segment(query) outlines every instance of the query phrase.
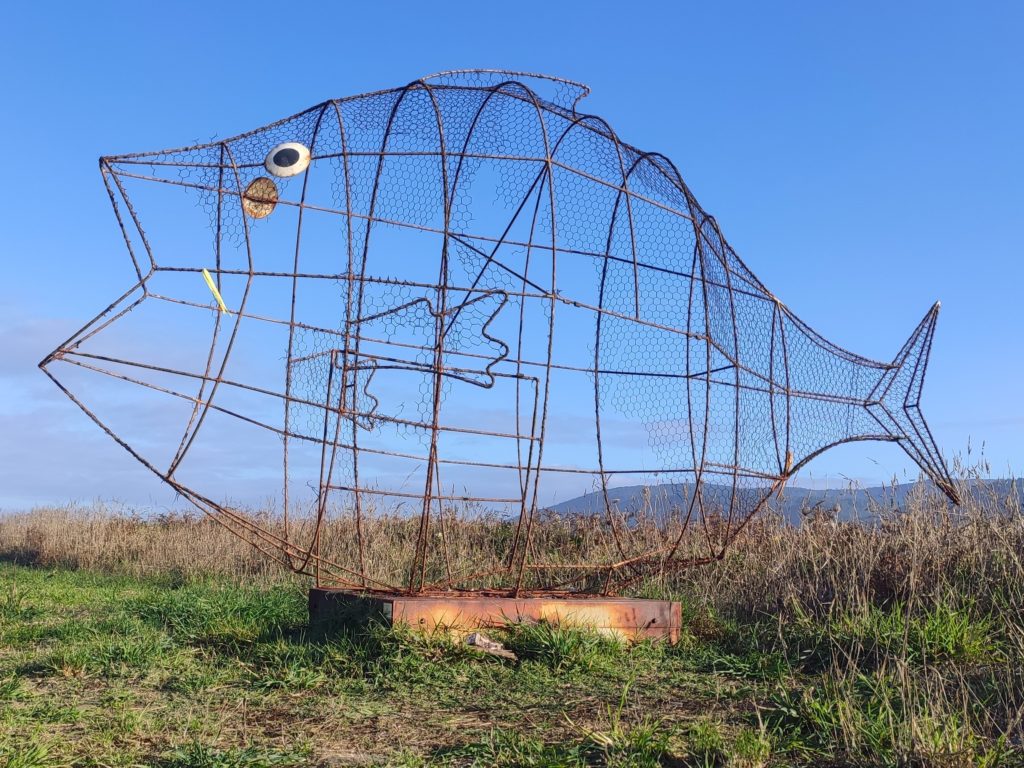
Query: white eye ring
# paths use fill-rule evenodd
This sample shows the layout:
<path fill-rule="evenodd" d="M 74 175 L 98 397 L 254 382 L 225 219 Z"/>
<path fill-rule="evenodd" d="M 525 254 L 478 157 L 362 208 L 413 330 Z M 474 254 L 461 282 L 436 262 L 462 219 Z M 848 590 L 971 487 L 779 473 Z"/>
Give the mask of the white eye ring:
<path fill-rule="evenodd" d="M 293 176 L 305 171 L 310 162 L 310 150 L 302 144 L 297 142 L 286 142 L 273 147 L 265 158 L 264 165 L 267 171 L 274 176 L 283 178 Z"/>

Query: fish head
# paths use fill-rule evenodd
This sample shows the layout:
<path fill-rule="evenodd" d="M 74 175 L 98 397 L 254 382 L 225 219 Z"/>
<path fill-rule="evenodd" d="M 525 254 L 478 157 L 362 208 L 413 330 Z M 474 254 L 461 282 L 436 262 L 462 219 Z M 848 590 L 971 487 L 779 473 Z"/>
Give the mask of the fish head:
<path fill-rule="evenodd" d="M 213 476 L 216 467 L 233 467 L 241 479 L 258 461 L 279 465 L 282 434 L 323 435 L 325 386 L 343 339 L 337 332 L 344 314 L 340 276 L 351 269 L 352 244 L 360 239 L 364 223 L 339 215 L 348 186 L 341 158 L 342 139 L 337 107 L 331 101 L 266 127 L 228 139 L 168 150 L 105 156 L 99 166 L 128 255 L 125 283 L 102 312 L 43 359 L 41 367 L 89 416 L 160 477 L 175 484 L 193 458 L 201 473 Z M 307 386 L 309 404 L 286 408 L 284 396 Z M 183 478 L 180 488 L 210 486 Z M 300 281 L 291 276 L 297 271 L 318 277 Z"/>
<path fill-rule="evenodd" d="M 377 407 L 369 370 L 345 374 L 339 361 L 353 345 L 348 330 L 389 343 L 400 337 L 414 351 L 433 343 L 437 307 L 433 302 L 450 229 L 467 221 L 469 202 L 447 199 L 457 174 L 471 171 L 442 153 L 441 110 L 466 111 L 466 103 L 442 98 L 421 82 L 407 87 L 325 102 L 286 119 L 234 137 L 167 150 L 104 156 L 99 167 L 129 254 L 126 286 L 101 313 L 46 357 L 40 365 L 68 395 L 131 454 L 184 494 L 191 488 L 236 487 L 252 480 L 255 467 L 285 466 L 285 494 L 315 503 L 324 463 L 323 444 L 352 445 L 354 430 L 371 426 Z M 503 306 L 500 292 L 467 294 L 458 321 L 474 316 L 474 334 L 492 358 L 503 353 L 478 331 Z M 338 418 L 341 411 L 357 414 L 351 421 Z M 290 491 L 288 476 L 303 478 Z M 479 108 L 487 95 L 473 93 Z"/>

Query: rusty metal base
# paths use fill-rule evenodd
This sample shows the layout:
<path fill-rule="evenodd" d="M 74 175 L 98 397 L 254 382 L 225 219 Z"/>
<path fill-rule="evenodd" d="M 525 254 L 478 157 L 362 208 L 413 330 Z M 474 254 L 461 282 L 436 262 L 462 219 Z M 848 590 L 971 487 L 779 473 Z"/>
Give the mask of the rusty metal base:
<path fill-rule="evenodd" d="M 309 595 L 310 625 L 360 626 L 376 620 L 391 625 L 402 623 L 426 631 L 442 630 L 461 633 L 483 628 L 504 626 L 511 623 L 545 621 L 562 625 L 592 628 L 630 640 L 641 637 L 662 639 L 674 643 L 678 641 L 681 623 L 681 608 L 678 602 L 645 599 L 586 597 L 500 597 L 469 595 L 363 595 L 337 589 L 311 588 Z"/>

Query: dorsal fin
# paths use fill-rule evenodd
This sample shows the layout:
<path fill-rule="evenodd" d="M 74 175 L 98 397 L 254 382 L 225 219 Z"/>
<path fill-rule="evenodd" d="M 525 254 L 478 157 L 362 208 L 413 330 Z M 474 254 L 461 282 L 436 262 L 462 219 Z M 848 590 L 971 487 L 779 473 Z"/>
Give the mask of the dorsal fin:
<path fill-rule="evenodd" d="M 543 99 L 575 113 L 577 104 L 591 92 L 587 85 L 574 81 L 550 75 L 498 69 L 461 69 L 440 72 L 423 77 L 423 82 L 434 82 L 444 85 L 450 85 L 474 87 L 492 87 L 509 80 L 522 82 L 536 92 Z"/>

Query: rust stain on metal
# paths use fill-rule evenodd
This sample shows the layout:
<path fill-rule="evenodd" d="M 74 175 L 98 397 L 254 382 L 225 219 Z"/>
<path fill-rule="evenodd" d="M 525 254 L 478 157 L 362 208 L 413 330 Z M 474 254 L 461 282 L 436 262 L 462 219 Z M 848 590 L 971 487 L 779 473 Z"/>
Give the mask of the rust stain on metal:
<path fill-rule="evenodd" d="M 663 639 L 673 643 L 678 642 L 681 625 L 681 603 L 671 601 L 627 598 L 575 597 L 486 597 L 470 594 L 458 596 L 418 595 L 396 596 L 367 596 L 341 590 L 315 588 L 310 593 L 311 620 L 315 622 L 338 618 L 354 617 L 357 622 L 372 614 L 393 624 L 402 624 L 429 632 L 441 630 L 460 633 L 524 622 L 544 622 L 561 626 L 590 628 L 629 640 L 642 637 Z"/>

